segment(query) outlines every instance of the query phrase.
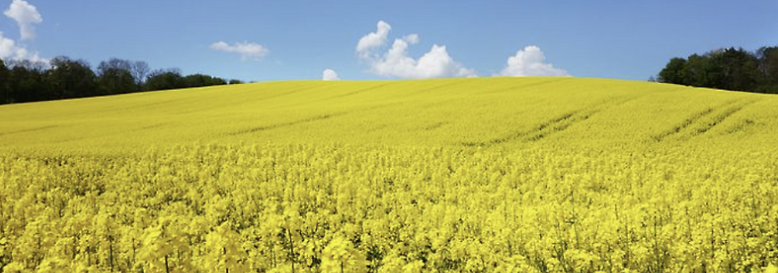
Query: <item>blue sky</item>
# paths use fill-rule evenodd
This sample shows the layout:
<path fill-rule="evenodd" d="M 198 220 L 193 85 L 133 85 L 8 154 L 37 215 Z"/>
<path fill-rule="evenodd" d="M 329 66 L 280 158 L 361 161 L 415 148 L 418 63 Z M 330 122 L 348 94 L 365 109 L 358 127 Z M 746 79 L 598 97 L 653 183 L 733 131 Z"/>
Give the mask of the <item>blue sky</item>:
<path fill-rule="evenodd" d="M 35 54 L 44 59 L 60 55 L 84 59 L 93 65 L 112 57 L 146 61 L 154 68 L 178 67 L 185 73 L 201 73 L 250 81 L 321 79 L 324 69 L 332 69 L 343 80 L 397 79 L 433 77 L 515 75 L 557 75 L 644 80 L 658 72 L 670 58 L 732 46 L 752 50 L 765 45 L 778 45 L 778 0 L 738 1 L 421 1 L 236 1 L 179 1 L 25 0 L 29 6 L 34 6 L 42 20 L 28 19 L 26 23 L 34 28 L 34 36 L 23 39 L 18 16 L 0 16 L 0 30 L 7 52 L 11 41 L 16 49 L 25 49 L 27 59 Z M 357 45 L 368 33 L 374 33 L 372 43 L 358 52 Z M 255 54 L 241 56 L 236 44 L 254 45 L 245 51 Z M 0 9 L 8 13 L 12 0 L 0 0 Z M 382 34 L 377 25 L 380 20 L 388 26 Z M 22 55 L 5 53 L 7 59 Z"/>

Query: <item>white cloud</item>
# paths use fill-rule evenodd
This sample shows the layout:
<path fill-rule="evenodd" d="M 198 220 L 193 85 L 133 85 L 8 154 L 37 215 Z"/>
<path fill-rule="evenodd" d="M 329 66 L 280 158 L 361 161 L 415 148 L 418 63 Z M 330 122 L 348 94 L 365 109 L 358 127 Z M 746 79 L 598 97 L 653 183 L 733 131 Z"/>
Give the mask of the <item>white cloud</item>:
<path fill-rule="evenodd" d="M 16 54 L 16 46 L 15 41 L 12 40 L 4 37 L 1 31 L 0 34 L 0 59 L 7 59 Z"/>
<path fill-rule="evenodd" d="M 36 38 L 35 28 L 34 25 L 42 23 L 43 19 L 36 7 L 23 0 L 14 0 L 5 12 L 4 10 L 4 15 L 16 21 L 20 28 L 21 40 L 31 40 Z M 6 37 L 0 31 L 0 59 L 7 60 L 28 60 L 32 62 L 43 62 L 47 64 L 50 60 L 40 57 L 38 53 L 29 51 L 25 46 L 10 38 Z"/>
<path fill-rule="evenodd" d="M 500 72 L 499 76 L 512 76 L 516 77 L 525 76 L 570 76 L 565 70 L 555 67 L 551 64 L 545 62 L 545 55 L 538 46 L 530 45 L 519 51 L 515 55 L 508 58 L 506 67 Z"/>
<path fill-rule="evenodd" d="M 360 39 L 355 50 L 359 53 L 368 53 L 368 51 L 374 48 L 379 47 L 385 44 L 387 40 L 388 34 L 392 27 L 387 23 L 383 21 L 379 21 L 377 24 L 377 31 L 369 33 Z"/>
<path fill-rule="evenodd" d="M 232 45 L 222 41 L 219 41 L 211 44 L 210 48 L 214 50 L 226 52 L 231 53 L 236 53 L 240 55 L 242 60 L 259 60 L 269 53 L 268 49 L 260 44 L 247 42 L 239 42 Z"/>
<path fill-rule="evenodd" d="M 419 43 L 420 39 L 418 35 L 419 34 L 409 34 L 411 35 L 406 35 L 406 36 L 402 38 L 402 40 L 410 44 L 415 44 Z"/>
<path fill-rule="evenodd" d="M 40 24 L 43 20 L 41 14 L 38 12 L 36 7 L 23 0 L 14 0 L 4 14 L 15 21 L 20 26 L 21 40 L 32 40 L 36 38 L 35 28 L 34 24 Z"/>
<path fill-rule="evenodd" d="M 327 81 L 340 80 L 339 76 L 338 75 L 334 70 L 330 69 L 325 69 L 323 72 L 322 80 Z"/>
<path fill-rule="evenodd" d="M 356 50 L 359 57 L 369 65 L 372 73 L 382 76 L 413 79 L 449 77 L 476 77 L 475 71 L 467 68 L 454 60 L 448 53 L 445 45 L 434 44 L 429 52 L 416 59 L 408 55 L 408 46 L 419 43 L 420 37 L 416 34 L 411 34 L 395 40 L 390 48 L 385 52 L 380 51 L 387 43 L 388 36 L 391 26 L 382 20 L 377 23 L 377 31 L 369 33 L 359 40 Z"/>
<path fill-rule="evenodd" d="M 30 52 L 25 48 L 17 44 L 14 40 L 4 37 L 2 32 L 0 32 L 0 59 L 7 60 L 28 60 L 34 62 L 41 62 L 48 63 L 49 59 L 41 58 L 37 52 Z"/>

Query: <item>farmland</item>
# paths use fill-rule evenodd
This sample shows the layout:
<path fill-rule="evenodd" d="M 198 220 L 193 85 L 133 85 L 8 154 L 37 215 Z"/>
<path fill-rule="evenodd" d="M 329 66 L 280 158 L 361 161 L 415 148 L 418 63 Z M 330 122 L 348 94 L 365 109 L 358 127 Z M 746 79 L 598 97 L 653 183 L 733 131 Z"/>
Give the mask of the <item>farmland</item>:
<path fill-rule="evenodd" d="M 719 272 L 762 271 L 778 261 L 778 97 L 653 83 L 597 79 L 531 77 L 400 81 L 298 81 L 249 84 L 0 106 L 0 264 L 5 272 L 98 272 L 102 271 L 165 272 L 618 272 Z"/>

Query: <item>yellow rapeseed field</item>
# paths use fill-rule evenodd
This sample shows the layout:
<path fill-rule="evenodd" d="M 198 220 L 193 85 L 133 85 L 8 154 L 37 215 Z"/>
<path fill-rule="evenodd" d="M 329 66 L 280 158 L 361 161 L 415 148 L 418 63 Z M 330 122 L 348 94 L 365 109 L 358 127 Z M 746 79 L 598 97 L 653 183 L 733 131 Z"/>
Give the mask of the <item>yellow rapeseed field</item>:
<path fill-rule="evenodd" d="M 0 106 L 0 272 L 778 272 L 778 197 L 778 97 L 653 83 L 614 80 L 540 77 L 348 82 L 296 81 L 249 84 Z"/>

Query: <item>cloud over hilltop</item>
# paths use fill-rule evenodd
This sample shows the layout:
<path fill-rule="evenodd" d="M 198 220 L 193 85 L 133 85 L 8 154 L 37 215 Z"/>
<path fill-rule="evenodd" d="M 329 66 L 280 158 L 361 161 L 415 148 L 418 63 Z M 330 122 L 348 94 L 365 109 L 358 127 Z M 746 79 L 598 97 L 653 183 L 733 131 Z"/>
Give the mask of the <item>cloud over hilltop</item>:
<path fill-rule="evenodd" d="M 327 81 L 341 80 L 340 79 L 338 75 L 335 70 L 329 69 L 325 69 L 322 74 L 322 80 Z"/>
<path fill-rule="evenodd" d="M 518 51 L 515 55 L 508 58 L 506 67 L 500 72 L 499 76 L 511 76 L 515 77 L 528 76 L 570 76 L 566 71 L 555 67 L 552 64 L 545 61 L 545 55 L 538 46 L 530 45 L 521 50 Z"/>
<path fill-rule="evenodd" d="M 368 33 L 360 39 L 356 47 L 356 52 L 360 59 L 368 65 L 371 72 L 380 76 L 410 79 L 454 77 L 476 77 L 475 71 L 465 67 L 450 56 L 445 45 L 434 44 L 430 50 L 417 59 L 409 56 L 408 50 L 409 46 L 419 43 L 420 37 L 416 34 L 411 34 L 394 40 L 389 50 L 383 51 L 388 42 L 388 36 L 392 26 L 385 21 L 379 21 L 375 32 Z"/>

